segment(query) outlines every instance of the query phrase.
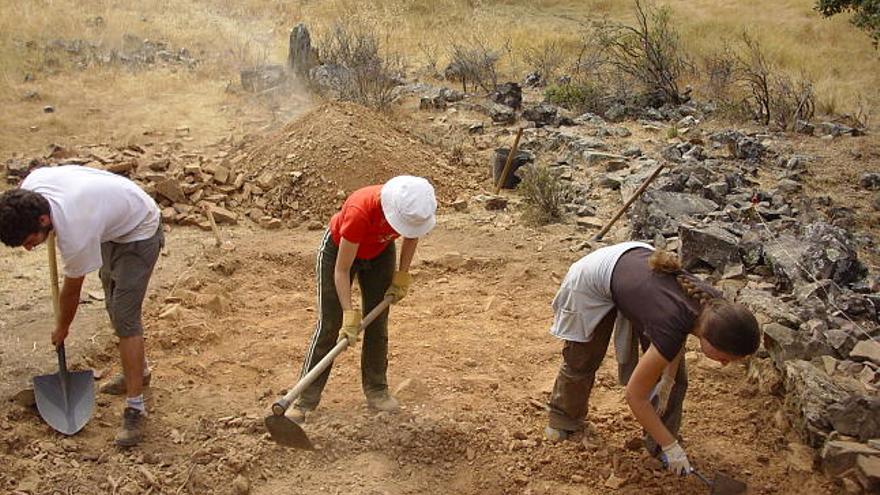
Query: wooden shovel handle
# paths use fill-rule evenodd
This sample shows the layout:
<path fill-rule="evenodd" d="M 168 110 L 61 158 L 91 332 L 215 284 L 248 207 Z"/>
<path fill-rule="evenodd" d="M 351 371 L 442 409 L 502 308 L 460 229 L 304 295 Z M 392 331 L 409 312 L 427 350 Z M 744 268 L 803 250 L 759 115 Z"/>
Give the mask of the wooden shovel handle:
<path fill-rule="evenodd" d="M 502 187 L 506 182 L 514 157 L 517 153 L 518 149 L 518 145 L 523 132 L 523 128 L 519 128 L 516 135 L 513 145 L 509 153 L 503 169 L 494 190 L 494 194 L 498 195 Z"/>
<path fill-rule="evenodd" d="M 50 231 L 48 235 L 47 242 L 48 263 L 50 278 L 50 286 L 53 308 L 53 312 L 56 324 L 60 315 L 59 290 L 59 280 L 57 263 L 56 258 L 56 241 L 54 231 Z"/>

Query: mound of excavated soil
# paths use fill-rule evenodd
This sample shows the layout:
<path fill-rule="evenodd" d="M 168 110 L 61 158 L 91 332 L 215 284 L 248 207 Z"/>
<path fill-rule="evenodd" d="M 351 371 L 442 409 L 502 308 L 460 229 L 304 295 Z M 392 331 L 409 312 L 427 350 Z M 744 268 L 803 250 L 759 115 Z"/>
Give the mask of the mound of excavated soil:
<path fill-rule="evenodd" d="M 456 172 L 439 150 L 417 138 L 386 116 L 356 104 L 332 102 L 321 105 L 280 129 L 259 139 L 247 139 L 237 152 L 230 153 L 230 162 L 237 164 L 239 170 L 245 172 L 245 205 L 251 203 L 265 213 L 276 217 L 297 214 L 303 217 L 324 220 L 334 212 L 349 193 L 362 186 L 381 183 L 395 176 L 404 174 L 424 176 L 434 183 L 440 201 L 454 199 L 455 192 L 463 187 L 465 178 Z"/>

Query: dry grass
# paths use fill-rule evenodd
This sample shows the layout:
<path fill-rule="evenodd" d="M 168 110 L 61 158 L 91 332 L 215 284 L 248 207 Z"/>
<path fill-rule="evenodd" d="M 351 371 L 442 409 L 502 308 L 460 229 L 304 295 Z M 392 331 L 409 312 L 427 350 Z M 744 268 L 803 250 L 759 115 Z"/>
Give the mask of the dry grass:
<path fill-rule="evenodd" d="M 319 38 L 340 18 L 361 22 L 374 30 L 384 48 L 407 55 L 412 69 L 425 64 L 426 45 L 437 55 L 441 70 L 455 41 L 476 34 L 495 47 L 507 47 L 499 67 L 509 77 L 519 77 L 527 70 L 526 51 L 544 43 L 558 43 L 574 56 L 584 22 L 607 15 L 615 19 L 632 20 L 631 2 L 621 0 L 375 0 L 366 3 L 359 0 L 152 0 L 108 2 L 104 0 L 0 0 L 0 104 L 4 105 L 4 118 L 0 123 L 0 145 L 3 155 L 45 146 L 49 142 L 75 136 L 97 138 L 100 132 L 137 133 L 143 127 L 172 128 L 187 120 L 215 122 L 206 132 L 219 132 L 216 126 L 235 122 L 220 111 L 224 105 L 236 104 L 219 89 L 225 82 L 237 80 L 239 68 L 254 63 L 285 60 L 288 31 L 296 22 L 305 22 Z M 778 0 L 771 3 L 757 0 L 667 0 L 686 45 L 696 54 L 708 53 L 746 29 L 765 46 L 774 62 L 795 73 L 805 72 L 815 80 L 817 96 L 824 108 L 842 112 L 854 110 L 860 98 L 871 102 L 874 115 L 880 113 L 880 58 L 864 34 L 848 24 L 844 15 L 826 21 L 811 10 L 811 0 Z M 126 33 L 187 48 L 201 63 L 195 70 L 152 70 L 135 76 L 118 67 L 99 67 L 81 71 L 63 65 L 53 70 L 41 50 L 28 48 L 29 41 L 41 46 L 52 39 L 83 39 L 119 48 Z M 68 110 L 42 116 L 38 102 L 22 100 L 22 95 L 31 89 L 43 94 L 43 101 Z M 88 22 L 98 16 L 105 20 L 101 27 Z M 35 82 L 23 82 L 27 73 L 36 75 Z M 22 132 L 35 124 L 41 129 L 36 132 Z M 187 117 L 194 113 L 213 118 Z"/>
<path fill-rule="evenodd" d="M 612 18 L 630 21 L 632 17 L 631 2 L 620 0 L 514 0 L 487 2 L 472 0 L 380 0 L 361 2 L 355 0 L 295 1 L 282 7 L 281 2 L 270 0 L 248 0 L 252 11 L 284 8 L 286 14 L 315 26 L 319 31 L 337 16 L 361 20 L 374 26 L 388 44 L 416 59 L 420 56 L 418 43 L 441 45 L 447 53 L 452 40 L 478 32 L 498 46 L 508 40 L 512 52 L 501 67 L 517 74 L 525 70 L 521 54 L 537 43 L 553 39 L 570 47 L 580 38 L 581 23 L 606 15 Z M 697 55 L 712 52 L 746 30 L 766 47 L 772 60 L 791 73 L 807 73 L 816 83 L 816 92 L 822 98 L 834 101 L 841 112 L 854 109 L 860 94 L 880 106 L 880 56 L 871 46 L 869 38 L 848 23 L 846 15 L 825 20 L 813 11 L 811 0 L 777 0 L 773 2 L 758 0 L 663 0 L 658 3 L 670 6 L 685 43 Z"/>

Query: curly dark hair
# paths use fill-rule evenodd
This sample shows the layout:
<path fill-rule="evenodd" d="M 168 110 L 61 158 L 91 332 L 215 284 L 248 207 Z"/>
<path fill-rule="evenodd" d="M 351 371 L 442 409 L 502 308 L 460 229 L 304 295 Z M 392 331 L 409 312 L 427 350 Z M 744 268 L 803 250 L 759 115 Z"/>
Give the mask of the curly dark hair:
<path fill-rule="evenodd" d="M 48 200 L 38 193 L 24 189 L 11 189 L 0 194 L 0 239 L 6 246 L 17 247 L 22 245 L 27 237 L 42 230 L 39 218 L 42 214 L 49 215 L 51 211 Z"/>

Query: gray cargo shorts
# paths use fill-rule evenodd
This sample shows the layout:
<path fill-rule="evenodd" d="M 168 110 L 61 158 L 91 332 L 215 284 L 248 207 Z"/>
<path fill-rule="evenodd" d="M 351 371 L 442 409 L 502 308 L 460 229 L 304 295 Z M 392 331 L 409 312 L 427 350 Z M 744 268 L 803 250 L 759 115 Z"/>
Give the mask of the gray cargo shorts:
<path fill-rule="evenodd" d="M 99 272 L 105 295 L 105 305 L 116 335 L 121 338 L 143 335 L 142 308 L 150 278 L 164 243 L 164 235 L 161 223 L 155 234 L 149 239 L 127 243 L 106 242 L 101 244 L 101 251 L 103 264 Z"/>

